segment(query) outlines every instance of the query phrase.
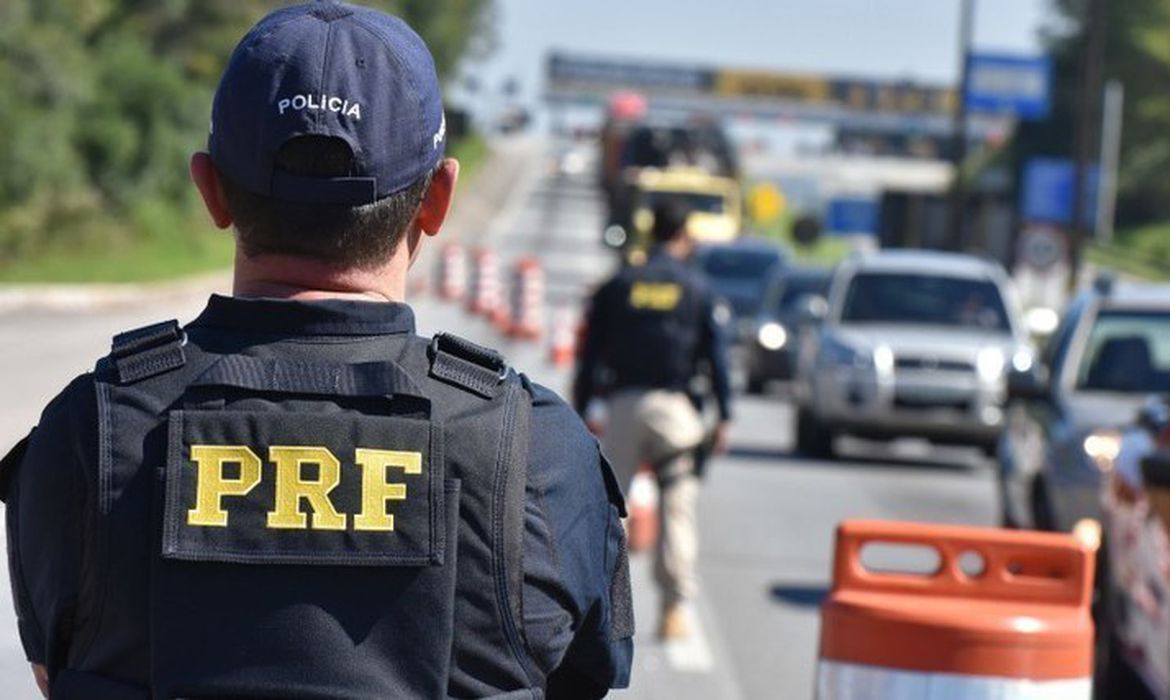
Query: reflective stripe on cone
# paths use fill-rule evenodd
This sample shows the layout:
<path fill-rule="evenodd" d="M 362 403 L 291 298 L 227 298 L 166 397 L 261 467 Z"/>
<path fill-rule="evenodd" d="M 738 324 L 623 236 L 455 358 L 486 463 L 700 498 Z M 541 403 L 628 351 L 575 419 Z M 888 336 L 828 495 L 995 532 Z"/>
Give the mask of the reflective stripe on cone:
<path fill-rule="evenodd" d="M 457 243 L 448 243 L 443 248 L 439 257 L 438 284 L 441 298 L 448 301 L 455 301 L 462 300 L 466 292 L 467 271 L 466 256 L 463 246 Z"/>
<path fill-rule="evenodd" d="M 917 700 L 985 700 L 1017 698 L 1040 700 L 1088 700 L 1091 693 L 1093 627 L 1089 611 L 1094 552 L 1069 535 L 966 527 L 852 520 L 838 526 L 832 592 L 823 606 L 817 688 L 819 700 L 878 700 L 913 697 Z M 935 552 L 938 568 L 926 574 L 872 569 L 863 560 L 863 552 L 891 546 Z"/>
<path fill-rule="evenodd" d="M 498 274 L 498 261 L 494 252 L 486 249 L 476 249 L 472 254 L 472 259 L 467 310 L 475 315 L 482 315 L 494 320 L 498 319 L 501 312 L 500 284 Z"/>
<path fill-rule="evenodd" d="M 627 529 L 629 551 L 634 552 L 648 551 L 654 547 L 659 537 L 659 489 L 653 474 L 647 469 L 642 469 L 632 478 L 627 501 L 628 518 Z"/>
<path fill-rule="evenodd" d="M 569 308 L 561 308 L 554 314 L 551 336 L 549 361 L 557 368 L 568 368 L 573 364 L 576 356 L 577 338 L 573 313 Z"/>
<path fill-rule="evenodd" d="M 510 294 L 510 316 L 506 329 L 509 336 L 522 339 L 537 340 L 544 334 L 544 301 L 545 289 L 543 268 L 535 258 L 526 257 L 517 261 L 512 272 Z"/>

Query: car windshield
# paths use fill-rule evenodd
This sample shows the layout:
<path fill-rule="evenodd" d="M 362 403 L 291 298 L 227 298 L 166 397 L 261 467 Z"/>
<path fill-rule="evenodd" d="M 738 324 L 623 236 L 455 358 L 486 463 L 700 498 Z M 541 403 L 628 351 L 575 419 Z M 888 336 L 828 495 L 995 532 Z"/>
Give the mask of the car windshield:
<path fill-rule="evenodd" d="M 1145 393 L 1170 391 L 1170 310 L 1105 310 L 1098 314 L 1078 367 L 1077 388 L 1083 390 L 1147 394 Z"/>
<path fill-rule="evenodd" d="M 715 248 L 701 253 L 699 263 L 718 293 L 727 299 L 738 316 L 753 313 L 759 306 L 767 279 L 772 270 L 782 261 L 779 252 L 766 250 L 739 250 L 732 248 Z"/>
<path fill-rule="evenodd" d="M 719 214 L 724 211 L 725 201 L 723 195 L 703 193 L 671 191 L 657 191 L 645 193 L 645 204 L 652 209 L 665 202 L 679 202 L 692 212 Z"/>
<path fill-rule="evenodd" d="M 993 282 L 978 279 L 907 273 L 861 273 L 854 277 L 848 288 L 841 314 L 841 321 L 851 323 L 891 323 L 944 326 L 1000 331 L 1010 331 L 1010 325 L 1006 309 L 998 288 Z"/>

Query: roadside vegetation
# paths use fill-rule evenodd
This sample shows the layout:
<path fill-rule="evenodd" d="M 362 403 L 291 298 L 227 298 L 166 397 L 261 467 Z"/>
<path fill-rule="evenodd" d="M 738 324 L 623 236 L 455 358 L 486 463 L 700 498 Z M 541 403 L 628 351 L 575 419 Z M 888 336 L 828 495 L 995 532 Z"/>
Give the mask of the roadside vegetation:
<path fill-rule="evenodd" d="M 0 282 L 59 281 L 132 281 L 172 277 L 227 266 L 232 252 L 231 237 L 212 228 L 186 179 L 188 156 L 205 143 L 213 88 L 234 45 L 250 25 L 283 0 L 200 0 L 196 2 L 143 3 L 137 0 L 3 0 L 0 9 L 0 158 Z M 441 79 L 451 76 L 460 58 L 491 40 L 492 0 L 454 0 L 450 2 L 366 1 L 395 12 L 420 31 L 433 51 Z M 475 139 L 451 146 L 470 172 L 485 155 L 486 145 Z"/>

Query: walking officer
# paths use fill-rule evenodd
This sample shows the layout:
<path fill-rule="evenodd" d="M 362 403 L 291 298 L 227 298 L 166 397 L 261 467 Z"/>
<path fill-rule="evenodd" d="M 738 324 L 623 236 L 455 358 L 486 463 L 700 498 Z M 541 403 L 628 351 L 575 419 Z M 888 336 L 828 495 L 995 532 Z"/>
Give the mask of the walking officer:
<path fill-rule="evenodd" d="M 604 452 L 613 464 L 623 488 L 628 489 L 637 469 L 644 464 L 653 466 L 661 493 L 661 525 L 654 572 L 663 596 L 659 635 L 667 639 L 684 637 L 690 634 L 682 604 L 695 594 L 698 538 L 696 516 L 697 495 L 696 452 L 707 434 L 689 392 L 694 378 L 707 367 L 720 417 L 713 434 L 713 452 L 724 451 L 731 406 L 724 332 L 718 306 L 704 276 L 686 263 L 694 245 L 687 233 L 687 210 L 681 202 L 667 202 L 654 209 L 653 247 L 644 265 L 628 265 L 596 291 L 586 323 L 586 335 L 574 387 L 574 406 L 583 415 L 591 399 L 606 392 L 608 414 L 603 439 Z"/>
<path fill-rule="evenodd" d="M 208 152 L 193 156 L 191 174 L 217 227 L 234 228 L 237 250 L 233 297 L 213 296 L 200 317 L 185 327 L 171 321 L 120 334 L 93 372 L 75 379 L 46 409 L 37 428 L 4 460 L 0 492 L 6 497 L 10 563 L 21 639 L 43 690 L 56 698 L 595 698 L 629 681 L 632 628 L 620 489 L 594 441 L 573 411 L 550 392 L 508 369 L 499 354 L 451 335 L 420 339 L 404 297 L 407 270 L 426 238 L 438 234 L 454 193 L 459 164 L 444 157 L 445 123 L 433 61 L 422 40 L 398 18 L 332 1 L 277 10 L 255 26 L 234 51 L 214 99 Z"/>

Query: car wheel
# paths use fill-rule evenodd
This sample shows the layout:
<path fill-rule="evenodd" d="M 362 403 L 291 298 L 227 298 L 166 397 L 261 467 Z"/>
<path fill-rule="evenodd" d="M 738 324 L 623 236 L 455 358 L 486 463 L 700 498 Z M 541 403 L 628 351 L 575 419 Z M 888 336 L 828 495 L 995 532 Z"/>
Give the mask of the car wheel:
<path fill-rule="evenodd" d="M 833 431 L 814 416 L 808 409 L 799 408 L 796 415 L 796 444 L 798 452 L 805 456 L 821 459 L 831 459 L 833 455 Z"/>
<path fill-rule="evenodd" d="M 1033 482 L 1030 500 L 1034 529 L 1038 530 L 1051 531 L 1055 529 L 1055 519 L 1053 515 L 1045 483 L 1041 478 L 1037 477 Z"/>

